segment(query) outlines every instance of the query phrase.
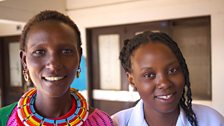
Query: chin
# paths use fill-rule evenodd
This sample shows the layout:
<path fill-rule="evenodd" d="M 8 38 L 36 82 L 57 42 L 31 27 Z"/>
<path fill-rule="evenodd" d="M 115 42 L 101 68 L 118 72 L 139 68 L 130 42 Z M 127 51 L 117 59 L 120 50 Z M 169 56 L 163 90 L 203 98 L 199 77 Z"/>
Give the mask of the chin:
<path fill-rule="evenodd" d="M 175 112 L 179 110 L 178 105 L 176 106 L 171 106 L 173 107 L 166 106 L 162 108 L 158 109 L 161 113 L 167 114 Z"/>

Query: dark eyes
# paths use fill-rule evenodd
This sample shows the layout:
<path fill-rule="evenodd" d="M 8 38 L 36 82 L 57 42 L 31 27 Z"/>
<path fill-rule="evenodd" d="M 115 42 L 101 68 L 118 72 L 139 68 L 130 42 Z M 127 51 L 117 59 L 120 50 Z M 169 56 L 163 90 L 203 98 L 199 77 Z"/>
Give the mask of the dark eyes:
<path fill-rule="evenodd" d="M 169 76 L 171 74 L 175 74 L 177 72 L 177 68 L 170 68 L 168 71 Z"/>
<path fill-rule="evenodd" d="M 62 54 L 69 55 L 73 53 L 74 52 L 73 49 L 63 49 L 62 52 Z"/>
<path fill-rule="evenodd" d="M 152 79 L 156 77 L 156 74 L 154 73 L 148 73 L 144 74 L 144 77 L 147 78 Z"/>
<path fill-rule="evenodd" d="M 33 55 L 37 57 L 45 55 L 45 51 L 43 50 L 36 50 L 32 52 Z"/>
<path fill-rule="evenodd" d="M 172 67 L 168 69 L 166 73 L 168 75 L 174 75 L 178 72 L 179 68 L 177 67 Z M 156 76 L 156 72 L 147 72 L 144 74 L 144 78 L 151 79 L 152 79 L 156 78 L 157 74 Z"/>
<path fill-rule="evenodd" d="M 32 52 L 32 55 L 36 57 L 38 57 L 46 55 L 47 51 L 46 50 L 42 50 L 40 49 L 41 50 L 36 50 Z M 59 52 L 59 54 L 66 55 L 71 55 L 75 52 L 74 51 L 73 49 L 61 49 Z"/>

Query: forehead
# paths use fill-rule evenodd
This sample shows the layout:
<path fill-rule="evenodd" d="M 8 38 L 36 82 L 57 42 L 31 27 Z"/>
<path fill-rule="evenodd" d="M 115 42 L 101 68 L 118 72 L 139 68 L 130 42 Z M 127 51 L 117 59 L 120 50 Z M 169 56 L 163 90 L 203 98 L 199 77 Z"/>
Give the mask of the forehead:
<path fill-rule="evenodd" d="M 50 33 L 54 32 L 57 33 L 55 32 L 60 32 L 60 34 L 66 33 L 67 34 L 69 33 L 73 35 L 77 36 L 76 33 L 71 26 L 63 22 L 55 20 L 48 20 L 44 21 L 38 22 L 34 24 L 31 26 L 28 35 L 30 32 L 39 31 L 43 31 L 52 32 Z"/>
<path fill-rule="evenodd" d="M 68 25 L 62 22 L 57 21 L 53 21 L 49 20 L 50 21 L 45 21 L 37 23 L 32 26 L 31 27 L 27 35 L 26 41 L 29 42 L 32 38 L 32 41 L 41 41 L 50 40 L 54 40 L 59 39 L 56 41 L 64 41 L 77 42 L 77 35 L 73 29 Z"/>
<path fill-rule="evenodd" d="M 168 46 L 160 42 L 151 42 L 142 45 L 134 51 L 131 57 L 131 59 L 132 65 L 136 65 L 147 64 L 147 65 L 152 63 L 155 64 L 162 64 L 166 62 L 171 62 L 179 60 L 176 57 L 176 56 Z"/>

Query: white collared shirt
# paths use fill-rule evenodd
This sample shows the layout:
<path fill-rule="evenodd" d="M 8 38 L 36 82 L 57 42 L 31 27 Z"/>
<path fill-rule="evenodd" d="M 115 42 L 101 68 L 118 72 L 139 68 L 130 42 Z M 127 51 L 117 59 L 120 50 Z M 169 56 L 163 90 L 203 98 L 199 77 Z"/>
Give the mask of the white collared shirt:
<path fill-rule="evenodd" d="M 125 110 L 123 110 L 113 115 L 112 116 L 113 121 L 119 126 L 148 126 L 148 125 L 144 118 L 143 102 L 141 99 L 136 106 Z M 194 105 L 196 104 L 192 105 L 193 110 L 196 115 L 198 123 L 199 126 L 224 126 L 224 117 L 216 111 L 213 109 L 209 107 L 201 105 Z M 186 116 L 185 113 L 181 107 L 180 112 L 176 125 L 177 126 L 191 126 L 190 122 L 188 121 Z"/>

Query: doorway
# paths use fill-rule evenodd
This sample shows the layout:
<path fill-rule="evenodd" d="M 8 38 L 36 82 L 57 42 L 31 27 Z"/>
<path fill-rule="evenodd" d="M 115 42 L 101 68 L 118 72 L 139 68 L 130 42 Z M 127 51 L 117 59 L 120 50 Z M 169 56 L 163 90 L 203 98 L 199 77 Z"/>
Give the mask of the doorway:
<path fill-rule="evenodd" d="M 7 36 L 5 37 L 0 37 L 0 69 L 1 67 L 0 74 L 0 78 L 1 97 L 1 106 L 5 106 L 10 104 L 19 100 L 19 99 L 23 93 L 23 86 L 24 88 L 23 82 L 21 68 L 22 68 L 19 55 L 19 42 L 20 36 Z"/>

